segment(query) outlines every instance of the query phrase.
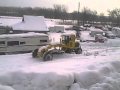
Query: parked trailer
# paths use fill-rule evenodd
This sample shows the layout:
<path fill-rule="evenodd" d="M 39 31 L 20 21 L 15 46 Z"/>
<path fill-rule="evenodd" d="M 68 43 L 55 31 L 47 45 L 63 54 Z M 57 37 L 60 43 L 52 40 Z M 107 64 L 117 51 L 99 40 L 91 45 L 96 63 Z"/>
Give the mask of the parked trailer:
<path fill-rule="evenodd" d="M 6 34 L 0 35 L 0 54 L 12 53 L 23 52 L 30 52 L 35 49 L 41 46 L 43 46 L 49 44 L 49 38 L 47 34 L 39 33 L 25 33 L 21 34 Z"/>
<path fill-rule="evenodd" d="M 99 34 L 103 35 L 104 32 L 100 29 L 94 28 L 90 28 L 90 32 L 91 30 L 90 35 L 92 37 L 93 37 L 97 34 Z"/>
<path fill-rule="evenodd" d="M 52 27 L 49 27 L 49 31 L 52 32 L 60 33 L 58 32 L 62 33 L 61 32 L 63 33 L 65 29 L 64 26 L 56 26 Z"/>

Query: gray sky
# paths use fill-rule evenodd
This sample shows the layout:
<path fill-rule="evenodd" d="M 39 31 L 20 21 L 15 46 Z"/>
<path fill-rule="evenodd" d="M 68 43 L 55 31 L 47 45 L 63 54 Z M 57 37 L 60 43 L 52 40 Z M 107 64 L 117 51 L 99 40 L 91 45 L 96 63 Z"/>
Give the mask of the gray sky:
<path fill-rule="evenodd" d="M 75 10 L 77 10 L 78 4 L 79 1 L 81 4 L 81 10 L 83 7 L 87 7 L 91 9 L 92 10 L 97 10 L 98 13 L 105 13 L 106 16 L 107 14 L 107 10 L 110 9 L 110 10 L 116 8 L 120 8 L 120 0 L 0 0 L 0 6 L 15 6 L 26 7 L 30 7 L 28 6 L 33 7 L 44 7 L 48 8 L 46 7 L 52 8 L 54 4 L 63 4 L 67 7 L 69 12 L 71 12 Z"/>

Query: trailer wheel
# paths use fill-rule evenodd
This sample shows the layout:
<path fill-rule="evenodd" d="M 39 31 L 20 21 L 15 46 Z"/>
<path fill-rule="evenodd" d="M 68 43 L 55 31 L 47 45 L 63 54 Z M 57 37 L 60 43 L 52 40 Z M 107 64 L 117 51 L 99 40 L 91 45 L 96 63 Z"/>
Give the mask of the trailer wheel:
<path fill-rule="evenodd" d="M 32 57 L 34 58 L 37 57 L 38 49 L 35 49 L 32 53 Z"/>
<path fill-rule="evenodd" d="M 43 58 L 44 61 L 49 61 L 53 59 L 53 55 L 49 53 L 47 54 L 45 54 Z"/>
<path fill-rule="evenodd" d="M 79 48 L 75 50 L 76 55 L 77 54 L 81 54 L 82 53 L 82 49 L 80 48 Z"/>

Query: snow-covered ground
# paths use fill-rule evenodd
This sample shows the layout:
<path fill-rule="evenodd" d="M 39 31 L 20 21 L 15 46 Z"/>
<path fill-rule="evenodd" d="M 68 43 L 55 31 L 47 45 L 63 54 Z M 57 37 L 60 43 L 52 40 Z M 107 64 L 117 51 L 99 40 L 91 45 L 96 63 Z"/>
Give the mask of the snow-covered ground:
<path fill-rule="evenodd" d="M 120 39 L 118 38 L 116 39 L 110 39 L 106 42 L 105 43 L 101 43 L 85 42 L 81 43 L 81 47 L 83 48 L 83 53 L 79 55 L 74 54 L 74 53 L 70 54 L 56 55 L 54 56 L 53 61 L 43 62 L 41 59 L 37 58 L 36 59 L 32 58 L 31 53 L 24 54 L 6 55 L 1 55 L 0 58 L 0 90 L 119 90 L 120 86 Z M 59 33 L 51 33 L 50 36 L 52 41 L 54 42 L 59 41 L 60 35 Z"/>
<path fill-rule="evenodd" d="M 1 55 L 0 58 L 0 90 L 119 90 L 120 88 L 120 38 L 115 38 L 117 39 L 110 39 L 106 42 L 105 43 L 83 42 L 81 44 L 82 50 L 83 48 L 83 53 L 79 55 L 74 54 L 74 53 L 70 54 L 56 55 L 54 56 L 53 61 L 49 61 L 45 62 L 38 58 L 32 58 L 31 53 L 21 54 L 5 55 Z M 50 38 L 53 44 L 54 43 L 58 43 L 60 39 L 60 33 L 50 33 Z M 91 40 L 95 39 L 89 36 L 89 31 L 83 31 L 81 36 L 83 40 Z M 47 25 L 50 26 L 55 24 L 57 23 L 51 22 L 55 20 L 47 20 Z M 74 33 L 76 32 L 70 31 L 65 31 L 68 33 Z"/>

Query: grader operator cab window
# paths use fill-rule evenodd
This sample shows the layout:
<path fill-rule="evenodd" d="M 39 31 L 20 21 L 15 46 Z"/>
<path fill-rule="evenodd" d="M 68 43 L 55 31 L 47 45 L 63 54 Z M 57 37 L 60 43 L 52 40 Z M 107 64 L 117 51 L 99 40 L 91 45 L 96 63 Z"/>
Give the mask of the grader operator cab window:
<path fill-rule="evenodd" d="M 69 43 L 70 39 L 70 37 L 68 36 L 62 36 L 62 43 L 66 44 Z"/>

